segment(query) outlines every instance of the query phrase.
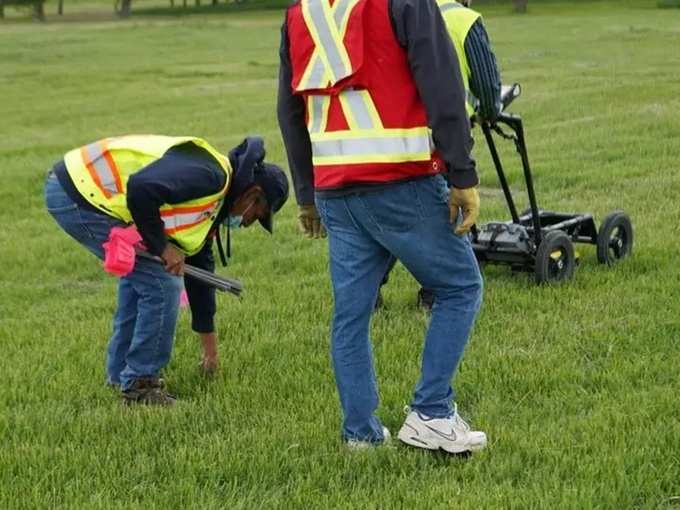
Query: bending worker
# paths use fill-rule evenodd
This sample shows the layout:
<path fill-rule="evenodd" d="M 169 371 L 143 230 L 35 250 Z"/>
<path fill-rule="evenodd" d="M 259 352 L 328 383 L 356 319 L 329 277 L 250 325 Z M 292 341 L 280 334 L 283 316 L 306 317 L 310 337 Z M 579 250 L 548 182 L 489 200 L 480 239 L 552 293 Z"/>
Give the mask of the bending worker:
<path fill-rule="evenodd" d="M 480 122 L 493 121 L 501 111 L 501 83 L 499 69 L 481 15 L 469 8 L 471 0 L 459 3 L 452 0 L 436 0 L 441 12 L 458 57 L 461 74 L 466 91 L 466 104 L 468 116 L 472 118 L 475 114 Z M 418 294 L 418 304 L 426 310 L 431 310 L 434 302 L 434 291 L 421 287 Z M 393 258 L 387 273 L 384 278 L 382 284 L 387 283 L 389 273 L 397 261 Z M 380 292 L 376 301 L 376 308 L 382 304 L 382 298 Z"/>
<path fill-rule="evenodd" d="M 294 181 L 301 227 L 308 237 L 321 237 L 324 226 L 328 233 L 331 276 L 335 305 L 332 329 L 333 366 L 343 414 L 342 437 L 351 447 L 382 443 L 390 434 L 375 414 L 379 401 L 368 328 L 378 289 L 392 256 L 400 260 L 424 287 L 433 289 L 437 298 L 424 344 L 421 375 L 398 439 L 413 446 L 454 452 L 476 450 L 486 446 L 485 433 L 471 430 L 456 412 L 451 380 L 462 355 L 481 302 L 482 283 L 479 269 L 466 233 L 474 223 L 479 212 L 478 179 L 470 152 L 472 145 L 461 70 L 441 15 L 433 0 L 334 0 L 300 0 L 289 7 L 282 33 L 278 115 Z M 453 190 L 449 195 L 444 171 Z M 462 210 L 462 223 L 455 225 Z"/>
<path fill-rule="evenodd" d="M 201 138 L 148 135 L 132 135 L 104 139 L 71 151 L 50 171 L 45 188 L 47 209 L 61 227 L 72 237 L 99 258 L 103 258 L 102 244 L 108 239 L 111 228 L 134 223 L 150 253 L 160 256 L 165 265 L 138 258 L 132 273 L 119 279 L 118 304 L 107 354 L 107 374 L 109 384 L 120 385 L 124 402 L 163 405 L 172 405 L 176 400 L 164 390 L 158 373 L 170 361 L 185 262 L 213 272 L 212 235 L 223 222 L 232 228 L 249 226 L 257 220 L 267 231 L 272 232 L 272 217 L 284 204 L 289 193 L 286 175 L 277 166 L 264 163 L 264 145 L 260 138 L 248 138 L 226 158 Z M 185 284 L 192 313 L 192 327 L 201 337 L 204 354 L 203 367 L 210 370 L 217 362 L 217 345 L 214 318 L 216 308 L 214 290 L 187 278 Z"/>

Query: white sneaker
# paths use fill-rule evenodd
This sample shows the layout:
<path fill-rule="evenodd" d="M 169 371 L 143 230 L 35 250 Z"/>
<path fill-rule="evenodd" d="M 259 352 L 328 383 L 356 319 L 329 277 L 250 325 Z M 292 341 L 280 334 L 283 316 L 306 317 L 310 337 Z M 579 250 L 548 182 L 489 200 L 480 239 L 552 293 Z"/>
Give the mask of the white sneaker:
<path fill-rule="evenodd" d="M 388 429 L 383 426 L 383 432 L 384 438 L 383 442 L 379 443 L 354 439 L 350 439 L 345 443 L 347 447 L 352 450 L 361 450 L 384 445 L 391 441 L 391 435 Z"/>
<path fill-rule="evenodd" d="M 454 408 L 454 414 L 447 418 L 431 418 L 411 410 L 398 434 L 399 440 L 411 446 L 432 450 L 441 449 L 450 453 L 458 453 L 482 450 L 486 445 L 487 441 L 486 434 L 480 431 L 472 431 L 469 426 L 460 416 L 457 412 L 457 408 Z"/>

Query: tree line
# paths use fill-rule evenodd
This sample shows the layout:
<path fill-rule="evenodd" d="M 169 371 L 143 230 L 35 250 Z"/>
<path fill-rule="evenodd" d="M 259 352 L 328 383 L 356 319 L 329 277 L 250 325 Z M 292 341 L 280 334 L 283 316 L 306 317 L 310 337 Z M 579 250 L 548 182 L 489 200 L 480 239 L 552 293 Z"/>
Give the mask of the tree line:
<path fill-rule="evenodd" d="M 45 21 L 45 6 L 46 0 L 0 0 L 0 18 L 4 18 L 4 8 L 7 6 L 14 6 L 25 7 L 31 10 L 34 19 L 41 21 Z M 241 4 L 266 4 L 266 7 L 284 7 L 290 4 L 290 0 L 222 0 L 222 3 Z M 180 7 L 183 8 L 189 8 L 191 3 L 195 7 L 200 7 L 202 4 L 216 6 L 220 3 L 220 0 L 169 0 L 169 4 L 170 8 Z M 133 0 L 115 0 L 114 9 L 115 14 L 122 18 L 129 17 L 132 13 L 132 8 Z M 512 0 L 515 12 L 526 12 L 527 8 L 528 0 Z M 64 15 L 64 0 L 57 0 L 57 15 Z"/>

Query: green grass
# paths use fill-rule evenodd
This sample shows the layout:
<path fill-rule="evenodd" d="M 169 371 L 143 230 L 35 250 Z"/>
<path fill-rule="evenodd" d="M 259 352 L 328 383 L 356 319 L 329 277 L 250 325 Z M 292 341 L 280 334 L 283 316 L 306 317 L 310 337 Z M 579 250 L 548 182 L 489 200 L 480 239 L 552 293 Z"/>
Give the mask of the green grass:
<path fill-rule="evenodd" d="M 597 265 L 593 248 L 582 248 L 582 262 L 572 282 L 559 288 L 536 288 L 528 277 L 497 268 L 487 268 L 485 303 L 456 382 L 461 412 L 491 437 L 489 449 L 466 460 L 395 447 L 358 454 L 345 453 L 339 442 L 339 409 L 328 357 L 331 302 L 325 242 L 310 242 L 297 235 L 293 200 L 279 214 L 273 239 L 255 228 L 234 237 L 234 262 L 226 273 L 243 279 L 247 288 L 241 301 L 222 296 L 218 304 L 222 370 L 215 381 L 203 381 L 196 371 L 199 349 L 185 312 L 180 319 L 174 356 L 164 376 L 183 402 L 174 410 L 122 409 L 115 394 L 104 387 L 103 358 L 115 302 L 116 280 L 104 274 L 97 261 L 60 231 L 43 207 L 42 189 L 45 170 L 69 148 L 109 135 L 136 132 L 201 135 L 225 151 L 253 132 L 266 137 L 269 157 L 283 165 L 285 159 L 275 117 L 280 12 L 175 19 L 139 18 L 124 22 L 0 23 L 0 222 L 0 352 L 0 508 L 677 508 L 680 503 L 679 406 L 680 273 L 678 252 L 680 176 L 680 98 L 680 12 L 655 10 L 651 4 L 533 5 L 528 16 L 505 15 L 506 7 L 484 10 L 506 81 L 521 81 L 525 91 L 513 110 L 524 115 L 537 188 L 543 208 L 593 212 L 599 220 L 611 209 L 624 208 L 636 226 L 635 256 L 613 270 Z M 399 267 L 385 294 L 387 309 L 374 318 L 373 335 L 382 402 L 378 414 L 394 432 L 399 428 L 419 371 L 419 355 L 428 319 L 413 308 L 417 284 Z M 483 219 L 499 219 L 506 215 L 483 141 L 479 135 L 476 155 L 483 175 Z M 512 149 L 504 144 L 512 187 L 521 195 L 521 174 Z"/>

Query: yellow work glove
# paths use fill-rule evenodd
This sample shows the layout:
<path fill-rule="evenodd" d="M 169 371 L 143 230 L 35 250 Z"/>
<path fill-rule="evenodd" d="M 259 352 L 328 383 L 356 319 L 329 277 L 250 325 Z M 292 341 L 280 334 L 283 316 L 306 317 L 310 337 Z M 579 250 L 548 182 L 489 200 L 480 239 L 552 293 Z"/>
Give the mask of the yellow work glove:
<path fill-rule="evenodd" d="M 468 233 L 477 220 L 480 212 L 480 199 L 478 191 L 475 187 L 463 189 L 452 187 L 450 193 L 449 204 L 451 224 L 455 224 L 460 210 L 462 212 L 463 222 L 456 228 L 455 233 L 461 235 Z"/>
<path fill-rule="evenodd" d="M 299 205 L 298 220 L 300 229 L 306 237 L 313 239 L 323 238 L 326 237 L 326 230 L 322 224 L 317 210 L 315 205 Z"/>

